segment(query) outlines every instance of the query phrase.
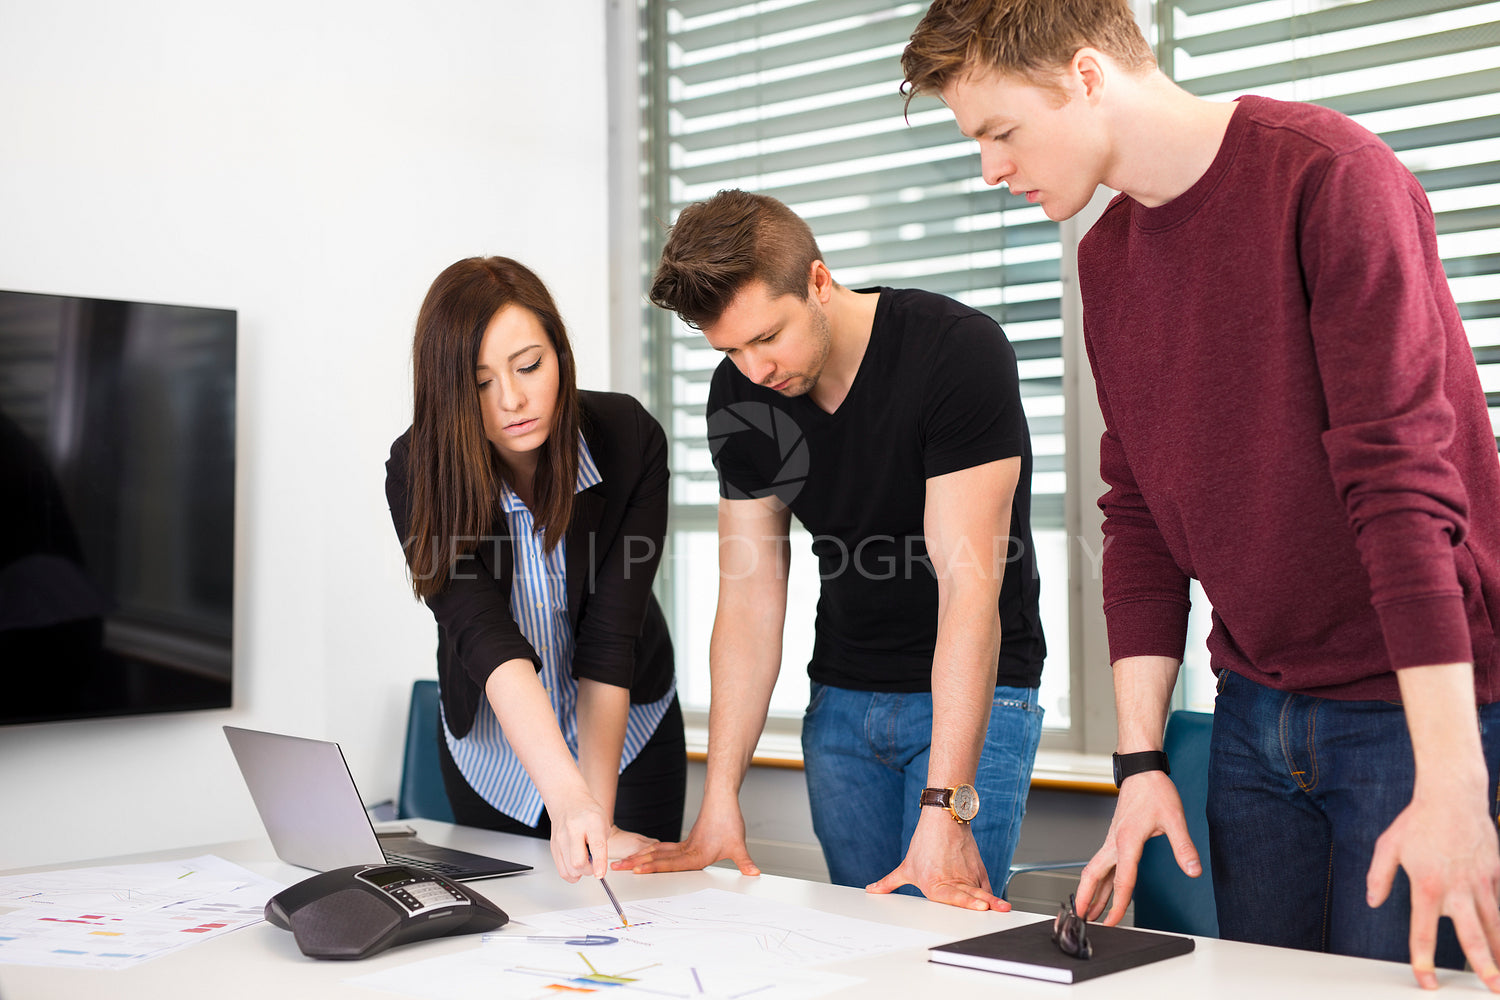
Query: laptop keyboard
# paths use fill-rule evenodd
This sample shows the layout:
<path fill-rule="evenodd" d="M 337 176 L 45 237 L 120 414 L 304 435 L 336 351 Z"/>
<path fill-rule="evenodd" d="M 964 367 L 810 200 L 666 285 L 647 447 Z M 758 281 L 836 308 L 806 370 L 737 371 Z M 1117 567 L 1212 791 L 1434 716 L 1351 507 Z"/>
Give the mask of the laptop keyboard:
<path fill-rule="evenodd" d="M 425 858 L 387 851 L 385 857 L 389 863 L 400 864 L 426 871 L 444 875 L 461 874 L 470 870 L 468 866 L 446 863 Z"/>

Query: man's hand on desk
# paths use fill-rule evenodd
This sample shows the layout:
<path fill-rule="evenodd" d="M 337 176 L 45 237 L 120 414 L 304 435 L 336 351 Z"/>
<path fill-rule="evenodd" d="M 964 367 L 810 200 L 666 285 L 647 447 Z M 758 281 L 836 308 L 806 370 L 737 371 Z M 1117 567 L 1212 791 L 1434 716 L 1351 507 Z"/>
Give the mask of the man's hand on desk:
<path fill-rule="evenodd" d="M 1439 916 L 1450 916 L 1460 946 L 1472 969 L 1492 992 L 1500 992 L 1500 974 L 1496 962 L 1500 947 L 1500 844 L 1490 810 L 1494 790 L 1481 742 L 1481 728 L 1475 715 L 1473 666 L 1465 662 L 1403 668 L 1396 671 L 1416 765 L 1412 799 L 1376 841 L 1367 875 L 1367 903 L 1378 907 L 1388 898 L 1398 865 L 1406 871 L 1410 885 L 1409 959 L 1419 986 L 1436 989 L 1435 952 Z"/>
<path fill-rule="evenodd" d="M 1410 958 L 1415 979 L 1424 990 L 1439 987 L 1434 963 L 1439 916 L 1450 916 L 1468 963 L 1491 992 L 1500 992 L 1500 972 L 1495 961 L 1500 952 L 1500 857 L 1495 826 L 1484 806 L 1485 790 L 1428 788 L 1419 781 L 1414 798 L 1377 841 L 1367 879 L 1368 904 L 1379 907 L 1388 898 L 1398 865 L 1406 870 L 1411 888 Z"/>
<path fill-rule="evenodd" d="M 1108 926 L 1118 924 L 1127 909 L 1136 881 L 1139 863 L 1145 842 L 1155 835 L 1167 835 L 1179 867 L 1190 877 L 1198 877 L 1202 870 L 1201 860 L 1188 832 L 1180 797 L 1175 786 L 1164 772 L 1154 771 L 1132 775 L 1123 782 L 1105 843 L 1084 868 L 1077 892 L 1078 912 L 1090 920 L 1098 920 L 1113 892 L 1113 905 L 1101 921 Z"/>
<path fill-rule="evenodd" d="M 1007 911 L 1011 909 L 1008 903 L 991 893 L 991 884 L 971 831 L 942 810 L 924 809 L 903 862 L 883 879 L 866 887 L 869 893 L 890 893 L 904 885 L 914 885 L 930 900 L 968 909 Z"/>
<path fill-rule="evenodd" d="M 657 839 L 629 831 L 622 830 L 617 826 L 611 826 L 609 834 L 609 841 L 610 853 L 614 855 L 627 856 L 649 849 L 661 843 Z"/>
<path fill-rule="evenodd" d="M 613 869 L 644 873 L 699 870 L 723 859 L 734 861 L 742 875 L 757 876 L 762 873 L 748 854 L 743 817 L 736 803 L 715 809 L 705 803 L 687 838 L 679 843 L 662 842 L 635 852 L 629 856 L 613 863 Z"/>

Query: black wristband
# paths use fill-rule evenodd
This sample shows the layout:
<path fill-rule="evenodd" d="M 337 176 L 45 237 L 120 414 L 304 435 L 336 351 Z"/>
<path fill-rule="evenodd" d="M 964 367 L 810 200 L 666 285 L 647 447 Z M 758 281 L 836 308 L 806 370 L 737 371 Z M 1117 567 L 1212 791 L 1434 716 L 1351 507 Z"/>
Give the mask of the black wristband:
<path fill-rule="evenodd" d="M 1114 753 L 1112 758 L 1114 782 L 1118 790 L 1125 778 L 1147 771 L 1162 771 L 1170 776 L 1170 769 L 1167 754 L 1163 751 L 1152 750 L 1125 754 Z"/>

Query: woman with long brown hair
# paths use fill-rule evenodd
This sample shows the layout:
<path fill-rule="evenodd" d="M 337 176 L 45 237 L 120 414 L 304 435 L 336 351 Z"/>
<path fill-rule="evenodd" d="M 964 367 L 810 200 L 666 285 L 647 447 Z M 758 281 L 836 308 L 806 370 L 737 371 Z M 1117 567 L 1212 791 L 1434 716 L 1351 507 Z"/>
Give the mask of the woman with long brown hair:
<path fill-rule="evenodd" d="M 437 658 L 441 695 L 439 750 L 446 791 L 458 823 L 551 839 L 553 858 L 562 877 L 604 876 L 609 854 L 626 855 L 655 840 L 679 840 L 685 792 L 685 748 L 669 632 L 650 587 L 662 552 L 668 495 L 665 435 L 657 422 L 629 395 L 577 390 L 573 351 L 552 296 L 534 272 L 506 257 L 458 260 L 435 279 L 418 315 L 413 349 L 414 423 L 392 446 L 385 488 L 416 596 L 427 603 L 439 625 Z"/>

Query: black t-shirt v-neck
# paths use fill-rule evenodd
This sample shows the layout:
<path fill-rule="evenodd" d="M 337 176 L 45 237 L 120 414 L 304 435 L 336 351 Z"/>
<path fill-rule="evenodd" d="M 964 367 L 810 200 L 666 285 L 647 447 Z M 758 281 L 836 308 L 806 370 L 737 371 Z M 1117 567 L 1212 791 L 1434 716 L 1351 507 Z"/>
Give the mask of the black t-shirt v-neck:
<path fill-rule="evenodd" d="M 925 546 L 923 523 L 926 479 L 1020 455 L 1023 465 L 1013 504 L 1009 537 L 993 540 L 1007 561 L 999 602 L 1002 635 L 997 684 L 1033 688 L 1039 681 L 1045 649 L 1039 610 L 1039 583 L 1029 524 L 1032 459 L 1014 352 L 998 325 L 986 315 L 946 297 L 918 289 L 862 289 L 880 296 L 867 349 L 847 396 L 832 414 L 803 396 L 788 398 L 748 380 L 726 358 L 713 375 L 707 409 L 708 433 L 723 498 L 780 497 L 812 536 L 821 579 L 810 678 L 849 690 L 929 691 L 936 636 L 938 587 Z"/>

